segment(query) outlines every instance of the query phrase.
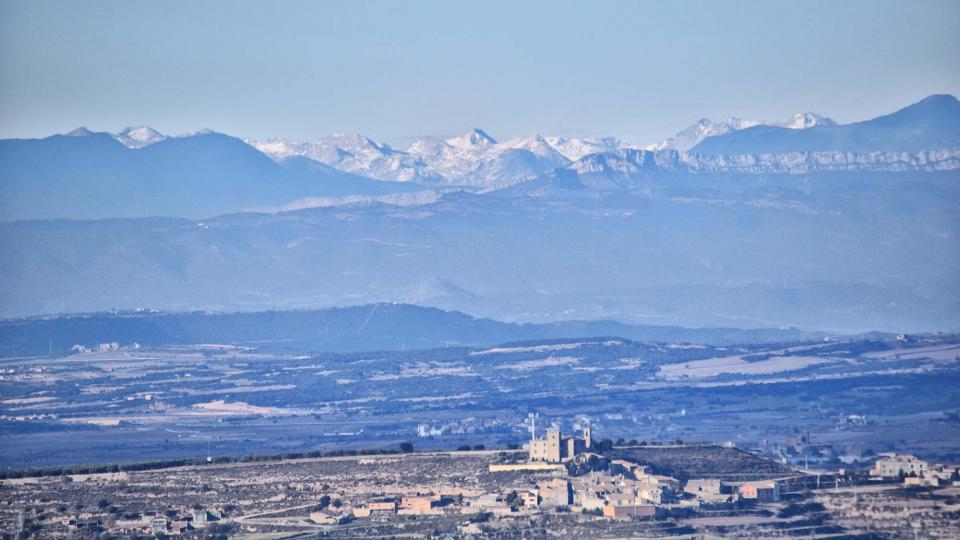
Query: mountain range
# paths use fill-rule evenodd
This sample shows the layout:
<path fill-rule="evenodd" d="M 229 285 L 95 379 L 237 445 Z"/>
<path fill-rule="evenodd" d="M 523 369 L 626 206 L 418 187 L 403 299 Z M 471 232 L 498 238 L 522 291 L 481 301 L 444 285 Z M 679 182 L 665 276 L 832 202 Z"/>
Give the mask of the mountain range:
<path fill-rule="evenodd" d="M 566 173 L 633 177 L 658 169 L 688 172 L 789 173 L 794 174 L 821 171 L 865 171 L 948 170 L 960 166 L 960 104 L 953 96 L 932 96 L 895 113 L 864 122 L 842 125 L 812 113 L 799 114 L 782 123 L 734 119 L 718 122 L 702 120 L 662 143 L 641 148 L 624 143 L 615 137 L 585 138 L 526 136 L 499 142 L 479 128 L 449 139 L 421 138 L 402 151 L 359 135 L 335 135 L 306 143 L 281 139 L 243 140 L 209 131 L 171 138 L 147 127 L 131 127 L 114 134 L 96 133 L 83 129 L 42 139 L 0 139 L 0 219 L 65 218 L 81 219 L 148 216 L 206 217 L 231 212 L 304 207 L 303 200 L 324 201 L 344 197 L 355 201 L 426 190 L 466 190 L 488 192 Z"/>
<path fill-rule="evenodd" d="M 310 196 L 336 197 L 355 194 L 376 195 L 414 191 L 421 187 L 413 183 L 383 182 L 343 172 L 316 162 L 293 159 L 278 163 L 236 138 L 213 132 L 205 132 L 183 137 L 159 137 L 147 130 L 125 130 L 122 136 L 134 141 L 127 147 L 110 134 L 91 132 L 82 128 L 64 135 L 56 135 L 42 139 L 0 139 L 0 215 L 2 219 L 63 218 L 78 219 L 165 215 L 188 216 L 207 216 L 271 205 L 279 205 Z"/>
<path fill-rule="evenodd" d="M 422 137 L 402 151 L 359 135 L 336 135 L 308 142 L 274 139 L 245 141 L 209 130 L 172 138 L 147 127 L 130 127 L 112 135 L 83 129 L 42 139 L 0 139 L 0 220 L 47 218 L 83 219 L 149 216 L 207 217 L 230 212 L 299 208 L 343 198 L 347 201 L 390 200 L 392 195 L 433 190 L 439 195 L 452 189 L 487 192 L 566 175 L 610 175 L 613 186 L 623 183 L 613 177 L 636 177 L 657 169 L 688 173 L 733 172 L 749 174 L 860 171 L 950 170 L 960 165 L 960 104 L 953 96 L 932 96 L 893 114 L 845 126 L 813 113 L 803 113 L 779 123 L 734 119 L 714 123 L 704 118 L 667 141 L 644 147 L 626 144 L 614 137 L 586 138 L 527 136 L 499 142 L 479 128 L 449 139 Z"/>
<path fill-rule="evenodd" d="M 642 147 L 647 150 L 662 150 L 667 149 L 683 151 L 688 151 L 707 138 L 726 134 L 757 126 L 772 126 L 787 129 L 807 129 L 820 126 L 831 126 L 836 124 L 833 120 L 814 113 L 809 112 L 796 114 L 786 121 L 780 123 L 732 118 L 717 122 L 703 118 L 671 138 L 656 144 Z"/>
<path fill-rule="evenodd" d="M 801 152 L 918 152 L 926 150 L 956 148 L 960 145 L 960 104 L 955 97 L 947 95 L 933 95 L 917 103 L 890 114 L 866 121 L 843 125 L 817 125 L 810 129 L 796 130 L 774 125 L 758 125 L 734 131 L 721 136 L 706 138 L 691 149 L 692 153 L 717 155 L 758 154 L 779 154 Z"/>
<path fill-rule="evenodd" d="M 138 127 L 115 134 L 80 131 L 36 140 L 0 140 L 0 317 L 137 308 L 233 311 L 305 309 L 397 302 L 429 306 L 512 323 L 607 319 L 629 324 L 698 327 L 792 327 L 833 332 L 953 330 L 960 326 L 960 125 L 955 97 L 933 96 L 893 114 L 857 124 L 838 125 L 807 115 L 786 127 L 759 123 L 706 137 L 690 150 L 632 148 L 614 139 L 568 139 L 534 136 L 498 142 L 480 129 L 446 140 L 423 138 L 403 152 L 358 136 L 333 137 L 325 155 L 320 146 L 275 142 L 271 157 L 238 138 L 211 132 L 169 137 Z M 410 171 L 403 181 L 380 181 L 321 162 L 329 158 L 345 169 Z M 469 185 L 449 183 L 469 176 Z"/>
<path fill-rule="evenodd" d="M 895 113 L 868 121 L 843 126 L 816 113 L 799 113 L 782 123 L 734 118 L 716 122 L 704 118 L 661 143 L 643 146 L 628 144 L 615 137 L 589 138 L 568 138 L 531 135 L 499 142 L 479 128 L 450 139 L 420 138 L 403 151 L 358 135 L 337 135 L 308 142 L 273 139 L 247 142 L 278 161 L 293 155 L 305 156 L 342 170 L 384 180 L 416 180 L 428 184 L 471 186 L 488 190 L 502 188 L 568 167 L 578 171 L 612 155 L 631 160 L 634 155 L 691 171 L 781 172 L 794 173 L 815 170 L 870 170 L 941 169 L 957 167 L 956 150 L 960 149 L 960 103 L 952 96 L 934 95 Z"/>

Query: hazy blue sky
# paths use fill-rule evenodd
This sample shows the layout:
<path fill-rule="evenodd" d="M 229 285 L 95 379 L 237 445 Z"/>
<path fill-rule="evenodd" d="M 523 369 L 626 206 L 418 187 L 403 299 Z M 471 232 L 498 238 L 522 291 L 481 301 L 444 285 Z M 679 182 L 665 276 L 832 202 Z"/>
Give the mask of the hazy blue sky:
<path fill-rule="evenodd" d="M 817 111 L 844 123 L 888 112 L 934 93 L 960 93 L 960 1 L 695 2 L 249 2 L 121 2 L 2 1 L 0 11 L 0 137 L 41 136 L 80 126 L 115 131 L 127 125 L 146 124 L 172 134 L 208 127 L 240 136 L 309 138 L 340 131 L 391 139 L 420 134 L 455 134 L 477 125 L 498 138 L 533 132 L 568 135 L 614 134 L 638 144 L 659 140 L 703 116 L 718 118 L 730 116 L 782 119 L 797 111 Z"/>

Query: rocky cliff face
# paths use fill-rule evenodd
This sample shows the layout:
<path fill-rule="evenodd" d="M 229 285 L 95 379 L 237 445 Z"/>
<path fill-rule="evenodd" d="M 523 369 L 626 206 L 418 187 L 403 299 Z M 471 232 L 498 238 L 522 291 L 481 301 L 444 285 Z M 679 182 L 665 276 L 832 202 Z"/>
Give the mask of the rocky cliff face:
<path fill-rule="evenodd" d="M 799 174 L 830 171 L 863 172 L 941 171 L 960 168 L 960 148 L 953 148 L 916 152 L 797 152 L 778 154 L 705 155 L 672 150 L 661 150 L 655 151 L 628 149 L 605 153 L 588 155 L 568 167 L 579 174 L 607 174 L 630 175 L 653 171 L 706 172 L 767 173 Z"/>

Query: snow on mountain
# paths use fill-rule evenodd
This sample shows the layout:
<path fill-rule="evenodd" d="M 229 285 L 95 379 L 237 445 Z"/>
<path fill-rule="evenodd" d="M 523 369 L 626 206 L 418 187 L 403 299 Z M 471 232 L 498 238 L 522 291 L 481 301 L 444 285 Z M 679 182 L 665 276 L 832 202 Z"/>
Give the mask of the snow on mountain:
<path fill-rule="evenodd" d="M 478 147 L 489 147 L 498 144 L 495 140 L 482 130 L 478 128 L 475 128 L 463 135 L 446 140 L 446 143 L 450 146 L 463 149 L 470 149 Z"/>
<path fill-rule="evenodd" d="M 216 131 L 209 129 L 202 129 L 195 132 L 172 136 L 165 135 L 150 127 L 146 126 L 137 126 L 135 127 L 127 127 L 119 132 L 108 134 L 114 139 L 130 149 L 140 149 L 168 139 L 176 139 L 200 135 L 217 134 Z"/>
<path fill-rule="evenodd" d="M 137 127 L 127 127 L 118 133 L 112 134 L 113 138 L 128 148 L 137 149 L 142 148 L 166 139 L 168 137 L 147 126 L 139 126 Z"/>
<path fill-rule="evenodd" d="M 675 136 L 659 143 L 644 147 L 644 149 L 653 151 L 668 149 L 683 151 L 688 151 L 708 137 L 718 136 L 760 125 L 765 125 L 797 129 L 807 129 L 822 126 L 832 126 L 837 125 L 832 119 L 810 112 L 796 114 L 784 122 L 775 122 L 736 118 L 730 118 L 717 122 L 704 118 L 676 134 Z"/>
<path fill-rule="evenodd" d="M 505 176 L 494 179 L 488 169 L 499 159 L 505 147 L 480 129 L 473 129 L 462 135 L 443 141 L 429 138 L 417 140 L 406 150 L 421 163 L 425 173 L 441 179 L 447 184 L 487 187 L 492 183 L 514 180 L 515 174 L 507 169 L 499 171 Z"/>
<path fill-rule="evenodd" d="M 341 170 L 381 180 L 412 181 L 435 185 L 470 186 L 486 190 L 512 185 L 567 166 L 591 168 L 598 165 L 588 160 L 591 156 L 613 168 L 624 167 L 620 174 L 654 163 L 661 167 L 668 163 L 699 169 L 700 165 L 687 163 L 693 158 L 676 158 L 676 151 L 684 153 L 704 139 L 760 125 L 775 125 L 800 129 L 821 125 L 833 125 L 831 120 L 812 113 L 801 113 L 780 124 L 747 119 L 732 118 L 719 122 L 703 119 L 664 142 L 643 149 L 655 152 L 656 160 L 637 152 L 641 149 L 630 146 L 613 137 L 568 138 L 552 136 L 528 135 L 499 142 L 483 130 L 474 128 L 459 136 L 446 139 L 426 137 L 415 140 L 406 150 L 400 150 L 359 135 L 339 134 L 309 142 L 300 142 L 282 139 L 246 142 L 279 161 L 292 156 L 302 156 Z M 611 159 L 610 155 L 619 152 L 628 159 Z M 752 168 L 764 168 L 758 164 L 752 164 Z M 719 166 L 711 163 L 707 168 Z"/>
<path fill-rule="evenodd" d="M 527 136 L 513 139 L 506 141 L 498 146 L 505 152 L 509 150 L 519 150 L 529 152 L 538 158 L 537 161 L 550 168 L 563 167 L 574 161 L 558 150 L 553 146 L 543 137 L 539 135 L 529 135 Z"/>
<path fill-rule="evenodd" d="M 444 179 L 447 183 L 467 185 L 484 188 L 491 188 L 511 184 L 532 178 L 551 170 L 569 165 L 572 161 L 554 148 L 541 135 L 529 135 L 499 143 L 480 129 L 474 129 L 465 134 L 448 140 L 443 143 L 422 139 L 414 143 L 407 151 L 424 163 L 426 171 Z"/>
<path fill-rule="evenodd" d="M 668 149 L 686 151 L 693 147 L 706 138 L 747 128 L 766 123 L 761 121 L 736 118 L 731 118 L 718 122 L 705 118 L 701 118 L 697 122 L 678 133 L 673 137 L 659 143 L 646 147 L 647 150 L 661 150 Z"/>
<path fill-rule="evenodd" d="M 782 127 L 793 129 L 807 129 L 820 126 L 833 126 L 837 123 L 829 118 L 810 112 L 804 113 L 797 113 L 788 120 L 775 125 Z"/>
<path fill-rule="evenodd" d="M 396 150 L 385 144 L 379 143 L 358 134 L 335 134 L 327 137 L 305 142 L 301 142 L 277 138 L 271 138 L 264 141 L 246 140 L 246 142 L 274 159 L 282 159 L 295 156 L 303 156 L 340 170 L 380 180 L 405 181 L 436 180 L 431 177 L 425 176 L 415 158 L 406 152 Z"/>
<path fill-rule="evenodd" d="M 723 155 L 762 154 L 786 154 L 796 152 L 916 152 L 960 148 L 960 101 L 949 95 L 934 95 L 887 115 L 868 120 L 842 125 L 818 125 L 811 129 L 788 129 L 783 126 L 771 125 L 758 126 L 721 135 L 707 138 L 691 150 L 699 154 Z"/>
<path fill-rule="evenodd" d="M 627 146 L 615 137 L 607 137 L 597 138 L 593 137 L 581 138 L 545 137 L 545 141 L 558 152 L 571 161 L 576 161 L 587 155 L 596 153 L 616 151 Z"/>
<path fill-rule="evenodd" d="M 341 170 L 381 180 L 412 180 L 431 185 L 468 186 L 487 190 L 512 185 L 568 166 L 580 173 L 595 173 L 597 168 L 617 174 L 632 174 L 654 167 L 696 172 L 725 170 L 750 173 L 837 170 L 943 170 L 957 167 L 953 130 L 957 100 L 951 96 L 933 96 L 898 113 L 848 126 L 839 126 L 831 119 L 811 112 L 799 113 L 780 123 L 732 117 L 719 122 L 703 118 L 665 141 L 641 148 L 628 145 L 615 138 L 571 138 L 530 135 L 499 142 L 483 130 L 475 128 L 448 140 L 432 137 L 421 138 L 402 151 L 357 135 L 335 135 L 309 143 L 277 139 L 248 142 L 275 159 L 301 155 Z M 829 135 L 851 129 L 860 134 L 850 140 L 891 139 L 885 145 L 831 146 L 843 142 L 831 139 Z M 937 127 L 929 142 L 919 144 L 913 131 L 896 127 L 903 124 Z M 729 138 L 747 140 L 743 145 L 710 152 L 703 150 Z M 814 147 L 779 145 L 780 139 L 825 140 Z M 754 133 L 761 133 L 763 146 L 745 144 Z M 886 154 L 870 156 L 868 150 L 881 150 Z"/>
<path fill-rule="evenodd" d="M 247 140 L 249 144 L 277 160 L 295 156 L 303 156 L 341 170 L 381 180 L 407 181 L 488 188 L 515 183 L 570 164 L 574 160 L 556 148 L 538 134 L 513 139 L 500 143 L 481 129 L 474 128 L 462 135 L 445 140 L 429 137 L 419 138 L 405 150 L 398 150 L 359 135 L 335 135 L 309 142 L 298 142 L 285 139 Z M 603 143 L 588 143 L 572 140 L 552 138 L 565 141 L 568 147 L 604 149 Z"/>
<path fill-rule="evenodd" d="M 438 157 L 448 150 L 450 146 L 447 142 L 441 139 L 432 137 L 423 137 L 414 141 L 406 150 L 410 154 L 429 159 L 433 159 Z"/>

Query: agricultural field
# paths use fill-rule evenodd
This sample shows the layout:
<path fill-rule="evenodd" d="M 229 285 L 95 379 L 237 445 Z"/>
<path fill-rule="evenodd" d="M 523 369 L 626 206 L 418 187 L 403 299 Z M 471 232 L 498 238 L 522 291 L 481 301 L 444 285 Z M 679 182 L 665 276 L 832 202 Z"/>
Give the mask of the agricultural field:
<path fill-rule="evenodd" d="M 824 462 L 839 467 L 884 451 L 910 452 L 947 461 L 960 458 L 960 363 L 956 358 L 958 337 L 937 335 L 908 340 L 882 339 L 729 346 L 638 342 L 615 338 L 530 342 L 483 348 L 460 347 L 417 351 L 336 354 L 262 346 L 213 345 L 136 347 L 127 344 L 112 350 L 48 357 L 0 357 L 0 441 L 3 469 L 200 457 L 241 457 L 257 454 L 390 448 L 409 440 L 419 449 L 453 449 L 462 445 L 494 447 L 520 446 L 529 439 L 528 414 L 538 413 L 540 430 L 554 424 L 568 433 L 588 424 L 608 438 L 667 443 L 679 440 L 723 443 L 790 463 Z M 829 448 L 802 456 L 789 447 L 800 439 Z"/>

